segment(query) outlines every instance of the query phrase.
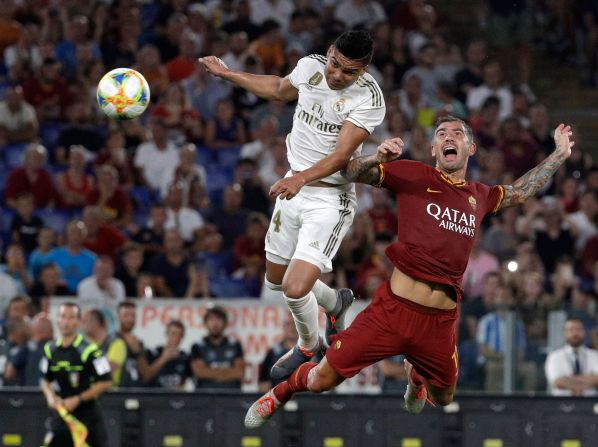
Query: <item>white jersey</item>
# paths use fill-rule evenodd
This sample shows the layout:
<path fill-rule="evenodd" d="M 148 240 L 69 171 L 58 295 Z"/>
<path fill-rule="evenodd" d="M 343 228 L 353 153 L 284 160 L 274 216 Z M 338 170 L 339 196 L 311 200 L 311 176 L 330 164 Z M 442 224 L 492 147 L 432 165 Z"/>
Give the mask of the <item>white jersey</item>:
<path fill-rule="evenodd" d="M 324 72 L 327 58 L 320 55 L 312 55 L 301 58 L 288 78 L 292 85 L 299 90 L 298 103 L 294 114 L 292 131 L 287 137 L 287 156 L 292 170 L 299 171 L 307 169 L 330 154 L 335 150 L 339 133 L 344 121 L 349 121 L 371 133 L 383 120 L 385 115 L 385 102 L 380 88 L 372 76 L 366 73 L 358 78 L 350 87 L 342 90 L 333 90 L 328 86 Z M 334 184 L 346 184 L 347 180 L 337 172 L 321 180 Z M 359 156 L 361 152 L 361 144 L 354 153 L 352 158 Z"/>

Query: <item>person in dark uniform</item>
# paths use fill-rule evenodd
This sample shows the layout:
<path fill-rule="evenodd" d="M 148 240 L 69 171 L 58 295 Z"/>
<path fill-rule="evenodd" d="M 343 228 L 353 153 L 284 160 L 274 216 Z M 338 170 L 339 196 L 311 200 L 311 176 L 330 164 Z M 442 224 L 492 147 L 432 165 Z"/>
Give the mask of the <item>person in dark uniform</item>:
<path fill-rule="evenodd" d="M 40 366 L 45 363 L 44 348 L 47 342 L 53 340 L 53 327 L 51 322 L 45 313 L 38 313 L 33 319 L 31 325 L 31 339 L 28 343 L 28 350 L 25 371 L 25 386 L 39 387 L 43 376 Z"/>
<path fill-rule="evenodd" d="M 133 333 L 136 323 L 136 304 L 132 301 L 124 301 L 119 303 L 117 313 L 119 327 L 117 333 L 118 336 L 124 340 L 126 347 L 126 357 L 121 379 L 120 384 L 120 388 L 142 387 L 141 377 L 146 374 L 149 367 L 147 360 L 144 354 L 145 350 L 142 342 Z"/>
<path fill-rule="evenodd" d="M 182 389 L 187 379 L 190 375 L 189 358 L 188 354 L 180 349 L 180 345 L 185 336 L 185 328 L 182 322 L 178 320 L 172 320 L 167 324 L 166 331 L 166 344 L 146 351 L 146 358 L 149 364 L 148 372 L 142 376 L 143 382 L 152 387 L 158 387 L 170 389 Z"/>
<path fill-rule="evenodd" d="M 81 321 L 81 311 L 77 303 L 65 302 L 59 306 L 57 323 L 62 337 L 47 343 L 44 348 L 44 354 L 47 361 L 43 366 L 42 390 L 44 394 L 49 408 L 57 411 L 61 405 L 88 428 L 87 444 L 91 447 L 100 447 L 107 446 L 106 433 L 98 398 L 111 387 L 110 364 L 95 344 L 90 343 L 78 331 Z M 68 447 L 73 445 L 70 431 L 58 414 L 54 413 L 51 422 L 51 427 L 45 439 L 45 445 L 52 447 Z M 58 384 L 58 392 L 53 387 L 54 383 Z"/>
<path fill-rule="evenodd" d="M 204 317 L 204 323 L 209 333 L 199 343 L 192 345 L 191 358 L 191 368 L 197 389 L 217 388 L 240 389 L 244 374 L 245 363 L 243 357 L 242 345 L 236 340 L 223 334 L 228 322 L 228 315 L 222 306 L 215 306 L 208 309 Z"/>

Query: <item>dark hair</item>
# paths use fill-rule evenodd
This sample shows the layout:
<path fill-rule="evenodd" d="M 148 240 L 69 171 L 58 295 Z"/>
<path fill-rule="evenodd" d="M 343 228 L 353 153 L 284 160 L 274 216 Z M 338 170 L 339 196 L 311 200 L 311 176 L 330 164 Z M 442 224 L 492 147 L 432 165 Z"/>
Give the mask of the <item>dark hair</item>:
<path fill-rule="evenodd" d="M 118 304 L 117 310 L 120 311 L 120 309 L 125 308 L 131 308 L 136 309 L 136 303 L 132 301 L 123 301 Z"/>
<path fill-rule="evenodd" d="M 70 301 L 66 301 L 66 302 L 61 303 L 59 307 L 66 307 L 75 308 L 77 311 L 77 317 L 80 318 L 81 318 L 81 309 L 79 305 L 74 302 Z"/>
<path fill-rule="evenodd" d="M 468 123 L 461 119 L 451 115 L 446 115 L 437 119 L 434 126 L 435 130 L 442 124 L 448 122 L 458 122 L 462 124 L 464 128 L 466 134 L 469 140 L 473 143 L 474 139 L 473 132 L 471 127 Z"/>
<path fill-rule="evenodd" d="M 180 329 L 182 332 L 184 336 L 185 332 L 185 327 L 183 323 L 179 320 L 170 320 L 167 325 L 166 327 L 167 331 L 170 327 L 176 327 Z"/>
<path fill-rule="evenodd" d="M 90 310 L 89 309 L 89 314 L 99 323 L 102 328 L 106 328 L 106 319 L 103 313 L 100 309 L 95 308 Z"/>
<path fill-rule="evenodd" d="M 334 42 L 335 48 L 346 57 L 355 61 L 358 61 L 365 66 L 371 62 L 373 54 L 373 41 L 368 31 L 362 30 L 353 30 L 342 33 Z"/>
<path fill-rule="evenodd" d="M 221 319 L 222 320 L 226 323 L 228 323 L 228 315 L 223 307 L 218 305 L 214 305 L 216 306 L 210 307 L 208 308 L 205 314 L 204 319 L 204 323 L 206 322 L 209 317 L 214 316 Z"/>

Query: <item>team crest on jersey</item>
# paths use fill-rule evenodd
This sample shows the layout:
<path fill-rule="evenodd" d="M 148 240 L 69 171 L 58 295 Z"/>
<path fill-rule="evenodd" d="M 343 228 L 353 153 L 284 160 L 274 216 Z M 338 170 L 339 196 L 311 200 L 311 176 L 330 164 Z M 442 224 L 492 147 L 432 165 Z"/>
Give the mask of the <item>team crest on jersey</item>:
<path fill-rule="evenodd" d="M 475 198 L 473 196 L 469 196 L 468 201 L 473 210 L 475 211 L 477 206 L 477 202 Z"/>
<path fill-rule="evenodd" d="M 334 347 L 337 351 L 338 350 L 340 349 L 342 344 L 341 340 L 337 340 L 334 345 Z"/>
<path fill-rule="evenodd" d="M 343 110 L 345 105 L 346 99 L 341 97 L 334 105 L 333 108 L 335 112 L 339 113 Z"/>
<path fill-rule="evenodd" d="M 323 77 L 322 73 L 321 72 L 317 72 L 312 75 L 312 77 L 308 80 L 309 85 L 315 86 L 319 84 L 322 81 Z"/>

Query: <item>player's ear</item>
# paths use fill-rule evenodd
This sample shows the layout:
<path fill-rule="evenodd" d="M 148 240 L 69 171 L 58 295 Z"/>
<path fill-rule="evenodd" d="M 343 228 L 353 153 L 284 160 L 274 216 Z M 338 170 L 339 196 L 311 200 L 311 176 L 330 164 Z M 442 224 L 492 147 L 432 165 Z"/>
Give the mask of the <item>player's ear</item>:
<path fill-rule="evenodd" d="M 333 49 L 334 45 L 330 45 L 327 51 L 326 56 L 329 57 L 331 56 Z"/>
<path fill-rule="evenodd" d="M 434 158 L 436 157 L 436 151 L 434 145 L 435 144 L 431 144 L 431 153 Z"/>
<path fill-rule="evenodd" d="M 471 143 L 469 146 L 468 152 L 469 156 L 473 156 L 476 153 L 477 147 L 475 143 Z"/>

